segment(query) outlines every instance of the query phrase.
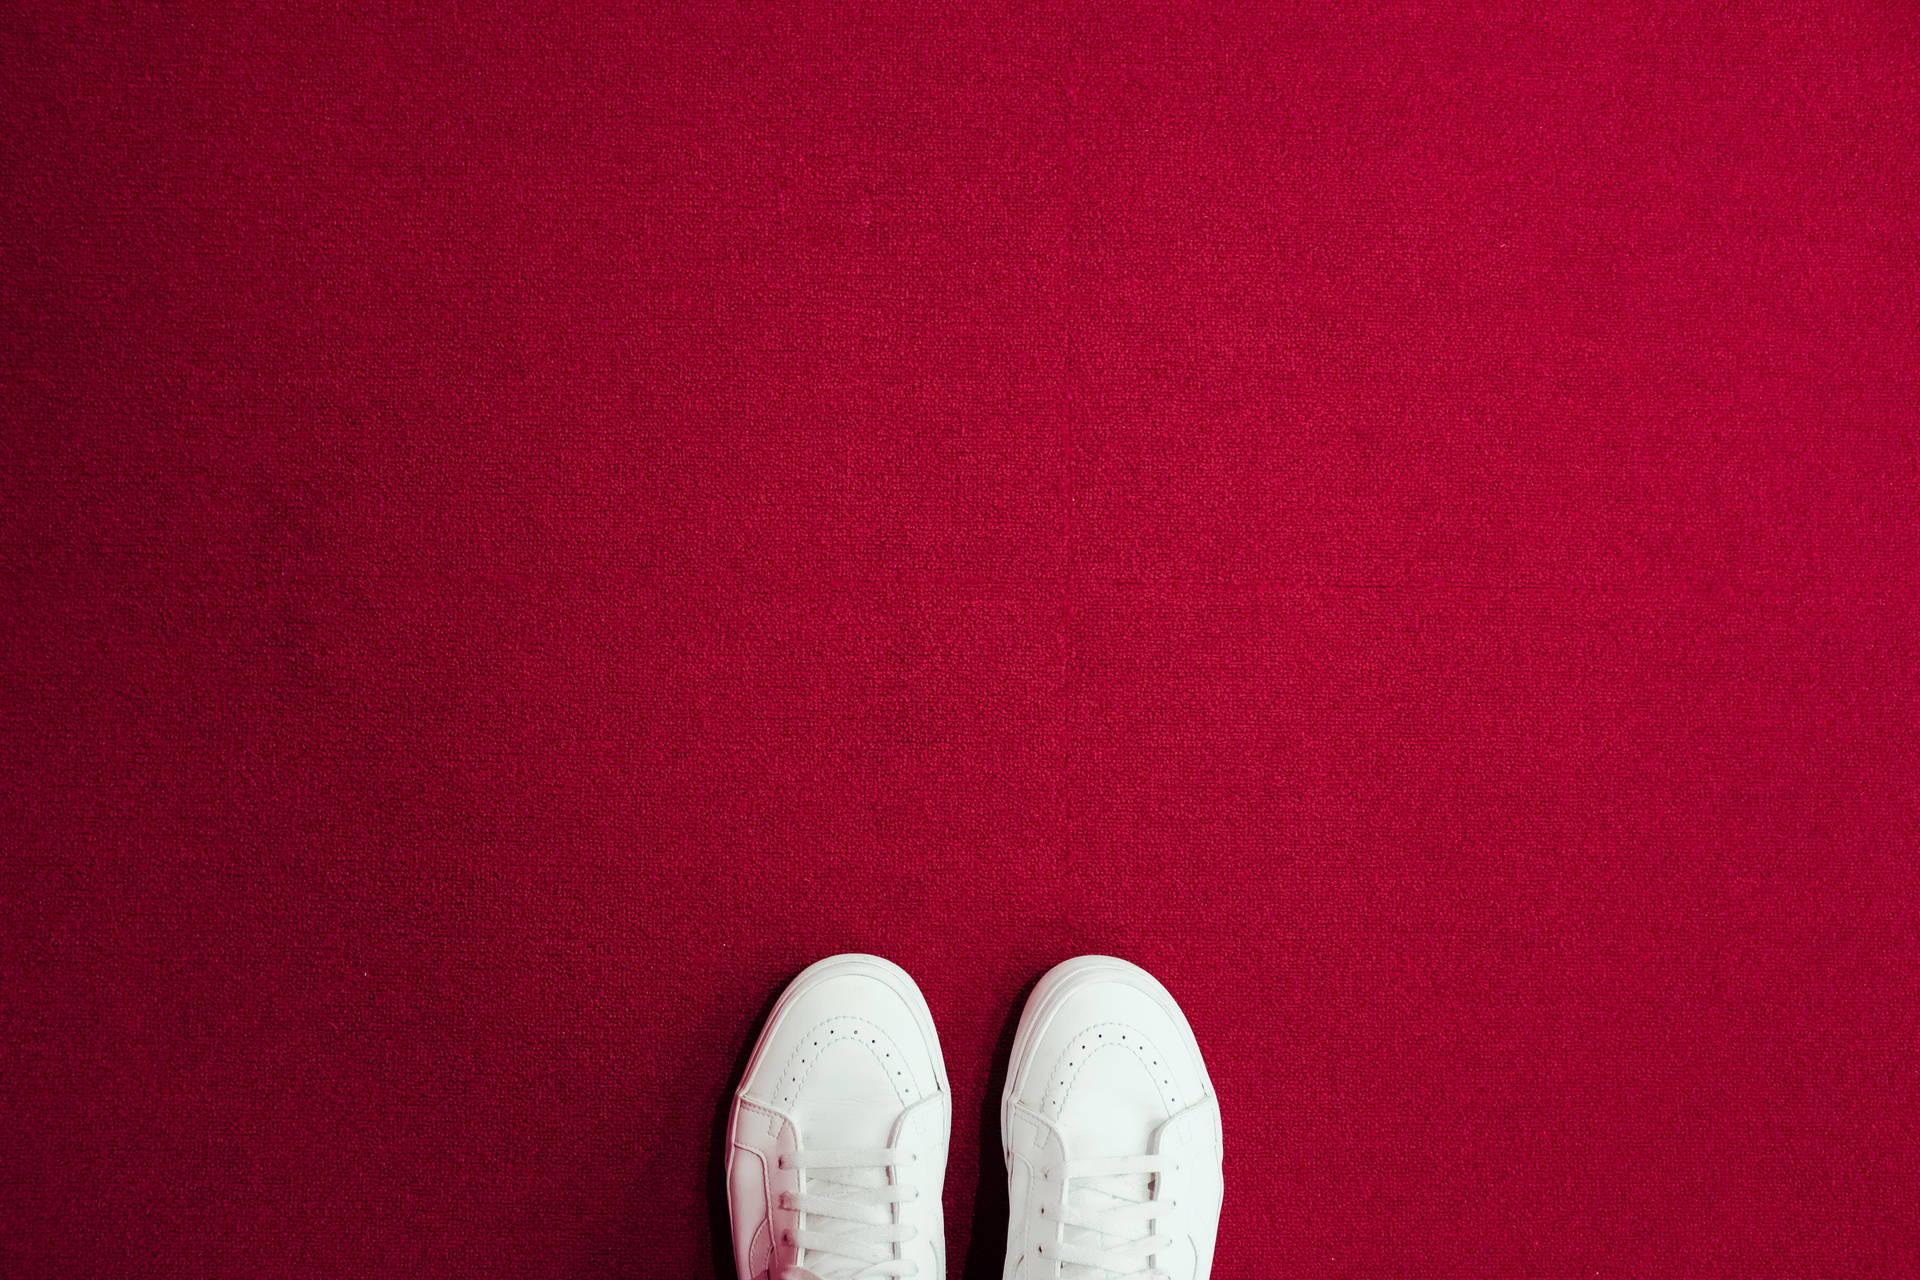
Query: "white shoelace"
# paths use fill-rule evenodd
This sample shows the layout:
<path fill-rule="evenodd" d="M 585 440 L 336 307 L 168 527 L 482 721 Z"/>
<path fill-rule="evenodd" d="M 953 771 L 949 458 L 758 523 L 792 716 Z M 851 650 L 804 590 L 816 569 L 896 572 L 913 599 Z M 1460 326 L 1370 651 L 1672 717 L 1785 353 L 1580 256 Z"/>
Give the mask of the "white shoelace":
<path fill-rule="evenodd" d="M 1166 1215 L 1175 1202 L 1153 1199 L 1153 1181 L 1178 1167 L 1165 1155 L 1152 1154 L 1066 1162 L 1054 1172 L 1066 1182 L 1065 1208 L 1059 1242 L 1040 1251 L 1063 1265 L 1063 1274 L 1073 1280 L 1089 1280 L 1096 1276 L 1163 1277 L 1165 1273 L 1148 1264 L 1153 1257 L 1171 1250 L 1173 1237 L 1156 1233 L 1159 1218 Z"/>
<path fill-rule="evenodd" d="M 801 1192 L 781 1194 L 781 1208 L 800 1214 L 799 1224 L 790 1234 L 789 1242 L 800 1250 L 799 1263 L 786 1271 L 781 1280 L 815 1277 L 825 1280 L 875 1280 L 916 1275 L 917 1263 L 899 1257 L 896 1246 L 915 1238 L 915 1227 L 895 1222 L 895 1206 L 918 1198 L 919 1190 L 889 1176 L 890 1172 L 919 1158 L 895 1149 L 848 1149 L 805 1150 L 779 1158 L 780 1168 L 801 1170 Z"/>

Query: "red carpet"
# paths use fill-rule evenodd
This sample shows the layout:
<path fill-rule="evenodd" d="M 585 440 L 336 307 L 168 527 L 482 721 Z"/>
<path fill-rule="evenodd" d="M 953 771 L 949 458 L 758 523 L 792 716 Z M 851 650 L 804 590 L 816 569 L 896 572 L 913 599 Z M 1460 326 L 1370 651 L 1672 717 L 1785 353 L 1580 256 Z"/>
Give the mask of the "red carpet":
<path fill-rule="evenodd" d="M 1169 19 L 1157 6 L 639 6 L 15 6 L 4 22 L 4 892 L 0 1272 L 19 1277 L 710 1277 L 726 1268 L 715 1160 L 722 1105 L 768 1001 L 805 962 L 840 949 L 880 951 L 920 977 L 942 1029 L 959 1116 L 947 1211 L 955 1275 L 998 1278 L 1005 1206 L 989 1100 L 1025 989 L 1053 961 L 1100 950 L 1146 964 L 1187 1004 L 1228 1114 L 1221 1277 L 1920 1276 L 1920 22 L 1911 6 L 1407 8 L 1334 19 L 1307 5 Z"/>

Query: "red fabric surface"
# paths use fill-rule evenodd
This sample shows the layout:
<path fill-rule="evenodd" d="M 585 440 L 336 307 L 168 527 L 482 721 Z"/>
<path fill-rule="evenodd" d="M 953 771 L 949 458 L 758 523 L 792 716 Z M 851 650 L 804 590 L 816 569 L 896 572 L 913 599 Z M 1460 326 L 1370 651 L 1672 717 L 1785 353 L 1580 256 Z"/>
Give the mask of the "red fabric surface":
<path fill-rule="evenodd" d="M 823 953 L 872 949 L 918 975 L 941 1027 L 958 1107 L 947 1205 L 954 1274 L 998 1277 L 1005 1208 L 992 1110 L 1021 997 L 1051 962 L 1103 950 L 1146 964 L 1186 1003 L 1223 1097 L 1229 1141 L 1220 1276 L 1920 1275 L 1920 10 L 1889 6 L 1394 9 L 933 6 L 161 6 L 13 5 L 4 28 L 4 950 L 0 1269 L 14 1276 L 708 1276 L 728 1269 L 716 1165 L 720 1117 L 760 1015 L 788 976 Z"/>

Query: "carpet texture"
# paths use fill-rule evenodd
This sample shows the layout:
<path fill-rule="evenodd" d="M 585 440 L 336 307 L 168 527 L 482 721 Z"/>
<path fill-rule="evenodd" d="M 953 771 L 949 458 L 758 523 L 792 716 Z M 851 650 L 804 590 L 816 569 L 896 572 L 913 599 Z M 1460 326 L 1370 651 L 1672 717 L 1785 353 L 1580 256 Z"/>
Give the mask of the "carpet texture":
<path fill-rule="evenodd" d="M 953 1274 L 998 1277 L 1006 1211 L 992 1111 L 1021 998 L 1050 963 L 1093 950 L 1147 965 L 1190 1012 L 1227 1113 L 1220 1277 L 1917 1276 L 1920 1258 L 1920 12 L 1912 6 L 1412 6 L 591 5 L 13 5 L 0 28 L 4 775 L 0 1272 L 22 1277 L 709 1277 L 729 1271 L 717 1163 L 722 1112 L 764 1009 L 804 963 L 842 949 L 882 952 L 920 978 L 942 1031 L 958 1109 L 947 1206 Z"/>

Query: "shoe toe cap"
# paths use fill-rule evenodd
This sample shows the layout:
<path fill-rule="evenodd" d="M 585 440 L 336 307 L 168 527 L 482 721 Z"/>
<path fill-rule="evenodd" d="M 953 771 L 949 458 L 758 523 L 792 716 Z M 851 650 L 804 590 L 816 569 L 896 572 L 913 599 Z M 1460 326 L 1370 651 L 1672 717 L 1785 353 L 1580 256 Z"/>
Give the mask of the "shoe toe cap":
<path fill-rule="evenodd" d="M 1049 1115 L 1060 1115 L 1076 1097 L 1098 1096 L 1125 1100 L 1130 1107 L 1142 1107 L 1155 1098 L 1163 1119 L 1198 1102 L 1212 1091 L 1197 1042 L 1179 1007 L 1156 979 L 1126 962 L 1093 958 L 1041 995 L 1043 1006 L 1035 1012 L 1035 1033 L 1017 1069 L 1014 1091 L 1023 1104 Z"/>
<path fill-rule="evenodd" d="M 872 957 L 843 956 L 819 963 L 797 978 L 774 1011 L 741 1091 L 785 1112 L 822 1092 L 837 1100 L 906 1106 L 946 1089 L 944 1070 L 923 997 L 908 977 L 892 965 Z"/>

